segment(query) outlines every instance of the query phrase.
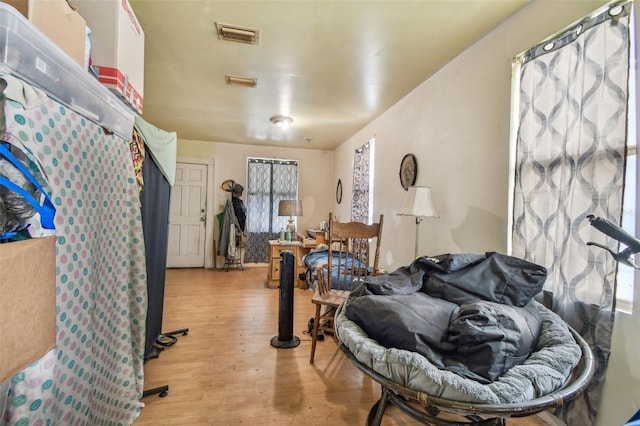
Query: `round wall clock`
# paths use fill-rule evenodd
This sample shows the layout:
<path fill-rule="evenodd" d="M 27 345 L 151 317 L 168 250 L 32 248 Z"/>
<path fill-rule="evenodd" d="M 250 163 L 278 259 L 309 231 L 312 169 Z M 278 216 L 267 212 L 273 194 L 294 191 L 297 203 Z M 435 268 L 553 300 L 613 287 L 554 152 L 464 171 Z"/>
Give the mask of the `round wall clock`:
<path fill-rule="evenodd" d="M 406 191 L 409 187 L 414 185 L 417 177 L 417 160 L 414 154 L 406 154 L 403 158 L 400 165 L 399 176 L 401 185 Z"/>
<path fill-rule="evenodd" d="M 337 183 L 336 192 L 336 201 L 339 205 L 341 203 L 342 199 L 342 184 L 340 178 Z"/>

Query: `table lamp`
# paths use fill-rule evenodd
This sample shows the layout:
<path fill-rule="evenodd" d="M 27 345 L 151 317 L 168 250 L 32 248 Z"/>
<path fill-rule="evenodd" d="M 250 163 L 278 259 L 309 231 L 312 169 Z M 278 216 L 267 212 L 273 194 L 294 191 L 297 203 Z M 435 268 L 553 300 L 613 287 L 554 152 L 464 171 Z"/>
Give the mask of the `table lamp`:
<path fill-rule="evenodd" d="M 296 227 L 293 218 L 295 216 L 303 216 L 302 201 L 300 200 L 280 200 L 279 205 L 278 216 L 289 216 L 288 223 L 286 227 L 286 231 L 291 233 L 292 237 L 296 231 Z"/>

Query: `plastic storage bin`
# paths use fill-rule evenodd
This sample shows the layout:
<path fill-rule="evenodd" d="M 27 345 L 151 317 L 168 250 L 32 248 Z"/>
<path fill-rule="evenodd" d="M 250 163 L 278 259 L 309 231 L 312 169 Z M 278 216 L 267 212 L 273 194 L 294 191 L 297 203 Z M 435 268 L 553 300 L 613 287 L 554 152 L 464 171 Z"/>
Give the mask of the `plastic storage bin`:
<path fill-rule="evenodd" d="M 136 113 L 127 106 L 88 72 L 83 69 L 59 47 L 49 39 L 14 8 L 6 3 L 0 3 L 0 75 L 11 74 L 43 90 L 53 99 L 100 125 L 112 131 L 127 140 L 131 139 L 134 121 Z"/>

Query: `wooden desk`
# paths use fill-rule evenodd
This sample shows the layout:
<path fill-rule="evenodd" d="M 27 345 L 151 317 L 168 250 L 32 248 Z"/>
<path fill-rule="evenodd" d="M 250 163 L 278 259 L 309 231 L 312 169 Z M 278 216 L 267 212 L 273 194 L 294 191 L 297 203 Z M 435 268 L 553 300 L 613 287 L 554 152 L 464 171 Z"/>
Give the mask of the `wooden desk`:
<path fill-rule="evenodd" d="M 267 282 L 267 288 L 279 288 L 281 260 L 281 252 L 287 250 L 291 251 L 295 257 L 294 270 L 294 287 L 298 287 L 302 289 L 307 289 L 307 281 L 299 279 L 299 274 L 305 272 L 305 268 L 302 258 L 315 247 L 315 243 L 305 242 L 305 245 L 282 244 L 277 240 L 271 240 L 269 243 L 269 264 Z"/>

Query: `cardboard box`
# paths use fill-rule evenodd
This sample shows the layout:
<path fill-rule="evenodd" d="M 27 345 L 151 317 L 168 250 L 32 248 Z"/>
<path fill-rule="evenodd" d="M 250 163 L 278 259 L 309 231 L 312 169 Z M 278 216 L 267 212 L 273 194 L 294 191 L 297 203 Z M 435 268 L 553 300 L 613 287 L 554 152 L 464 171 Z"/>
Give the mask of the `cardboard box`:
<path fill-rule="evenodd" d="M 0 244 L 0 383 L 4 382 L 43 356 L 55 347 L 56 337 L 56 246 L 57 236 L 50 236 Z"/>
<path fill-rule="evenodd" d="M 128 0 L 69 0 L 85 20 L 91 31 L 90 37 L 91 43 L 91 66 L 97 70 L 99 80 L 118 95 L 126 100 L 136 112 L 141 113 L 143 108 L 144 62 L 144 32 Z"/>
<path fill-rule="evenodd" d="M 84 19 L 68 4 L 66 0 L 2 0 L 15 8 L 28 19 L 43 33 L 66 52 L 77 63 L 85 69 L 86 33 L 86 24 Z"/>

